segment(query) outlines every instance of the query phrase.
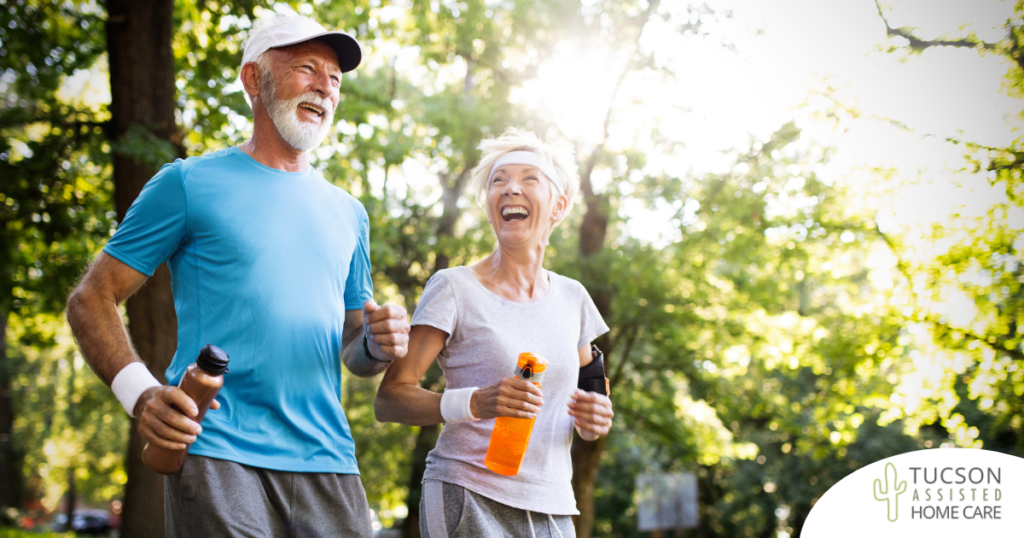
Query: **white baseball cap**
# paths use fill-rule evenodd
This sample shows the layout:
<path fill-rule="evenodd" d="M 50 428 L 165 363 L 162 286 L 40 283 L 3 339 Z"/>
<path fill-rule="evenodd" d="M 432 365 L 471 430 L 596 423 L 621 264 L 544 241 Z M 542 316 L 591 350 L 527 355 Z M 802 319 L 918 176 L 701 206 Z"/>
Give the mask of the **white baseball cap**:
<path fill-rule="evenodd" d="M 361 47 L 356 39 L 347 33 L 340 31 L 328 31 L 316 21 L 304 16 L 292 15 L 294 16 L 279 16 L 257 22 L 245 46 L 241 65 L 256 61 L 266 50 L 297 44 L 313 39 L 317 39 L 326 43 L 336 51 L 339 67 L 343 73 L 354 70 L 361 63 L 362 53 Z"/>

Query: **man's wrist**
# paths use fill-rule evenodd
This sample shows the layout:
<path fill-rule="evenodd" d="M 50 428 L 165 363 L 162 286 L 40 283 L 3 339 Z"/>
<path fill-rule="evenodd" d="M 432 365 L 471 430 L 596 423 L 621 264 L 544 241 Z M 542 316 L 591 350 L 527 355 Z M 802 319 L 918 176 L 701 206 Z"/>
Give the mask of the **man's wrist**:
<path fill-rule="evenodd" d="M 120 370 L 111 383 L 111 388 L 129 416 L 136 419 L 135 408 L 141 395 L 148 389 L 163 386 L 149 371 L 143 362 L 133 362 Z"/>
<path fill-rule="evenodd" d="M 371 352 L 368 343 L 368 338 L 364 333 L 363 344 L 364 353 L 368 359 L 378 362 L 384 363 L 388 363 L 393 362 L 390 360 L 380 359 L 374 356 Z"/>

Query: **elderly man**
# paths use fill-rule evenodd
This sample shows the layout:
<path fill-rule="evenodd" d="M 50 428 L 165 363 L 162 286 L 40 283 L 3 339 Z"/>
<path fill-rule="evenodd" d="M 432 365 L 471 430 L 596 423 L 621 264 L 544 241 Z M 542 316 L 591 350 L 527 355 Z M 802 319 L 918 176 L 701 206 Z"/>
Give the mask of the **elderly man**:
<path fill-rule="evenodd" d="M 128 413 L 139 418 L 139 432 L 152 445 L 174 450 L 191 447 L 182 471 L 165 479 L 166 527 L 170 537 L 249 536 L 372 536 L 366 495 L 359 480 L 351 431 L 340 403 L 341 361 L 355 376 L 373 376 L 406 353 L 409 327 L 404 308 L 373 303 L 366 210 L 354 197 L 327 182 L 309 163 L 309 153 L 327 136 L 338 101 L 341 76 L 361 63 L 361 48 L 354 38 L 342 32 L 328 32 L 307 17 L 281 17 L 258 22 L 246 46 L 240 75 L 255 114 L 252 138 L 239 146 L 166 165 L 149 181 L 70 299 L 67 315 L 87 361 L 112 388 Z M 117 308 L 165 261 L 169 263 L 178 322 L 178 349 L 166 373 L 169 385 L 159 385 L 133 351 Z M 203 345 L 214 343 L 230 355 L 230 368 L 218 397 L 200 426 L 195 403 L 176 385 Z"/>

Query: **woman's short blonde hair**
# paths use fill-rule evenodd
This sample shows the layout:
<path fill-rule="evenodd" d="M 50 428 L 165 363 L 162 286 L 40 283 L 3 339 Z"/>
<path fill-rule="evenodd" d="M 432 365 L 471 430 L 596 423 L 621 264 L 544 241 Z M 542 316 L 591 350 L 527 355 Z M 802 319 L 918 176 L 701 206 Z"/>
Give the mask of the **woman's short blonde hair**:
<path fill-rule="evenodd" d="M 493 165 L 501 156 L 514 151 L 529 151 L 549 160 L 554 164 L 558 177 L 547 178 L 552 182 L 552 194 L 563 192 L 569 201 L 562 218 L 572 208 L 579 186 L 578 168 L 572 147 L 542 139 L 531 131 L 516 127 L 509 127 L 500 137 L 482 141 L 478 147 L 482 154 L 479 164 L 472 171 L 472 188 L 475 190 L 478 204 L 484 206 L 486 202 L 488 183 Z"/>

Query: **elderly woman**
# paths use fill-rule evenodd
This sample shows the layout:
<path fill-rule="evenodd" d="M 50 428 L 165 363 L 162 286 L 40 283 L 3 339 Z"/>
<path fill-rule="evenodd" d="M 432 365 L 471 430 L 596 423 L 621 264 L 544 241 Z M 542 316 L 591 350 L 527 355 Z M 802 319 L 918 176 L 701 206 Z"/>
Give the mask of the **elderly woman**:
<path fill-rule="evenodd" d="M 592 362 L 591 341 L 609 330 L 581 283 L 543 269 L 545 248 L 552 230 L 567 216 L 578 188 L 578 177 L 572 152 L 543 141 L 530 132 L 512 128 L 499 138 L 481 143 L 482 160 L 473 172 L 473 181 L 498 241 L 496 249 L 476 265 L 441 270 L 428 281 L 413 317 L 408 355 L 389 367 L 375 400 L 377 420 L 414 425 L 446 424 L 434 449 L 428 454 L 421 505 L 421 535 L 436 538 L 460 536 L 570 537 L 575 535 L 570 516 L 578 514 L 571 484 L 570 448 L 573 428 L 587 441 L 608 433 L 613 417 L 611 401 L 603 394 L 579 390 L 580 369 Z M 496 417 L 537 418 L 519 473 L 508 477 L 491 471 L 484 464 Z M 512 375 L 521 352 L 531 352 L 549 360 L 541 388 Z M 417 384 L 436 357 L 448 383 L 443 395 L 423 389 Z"/>

